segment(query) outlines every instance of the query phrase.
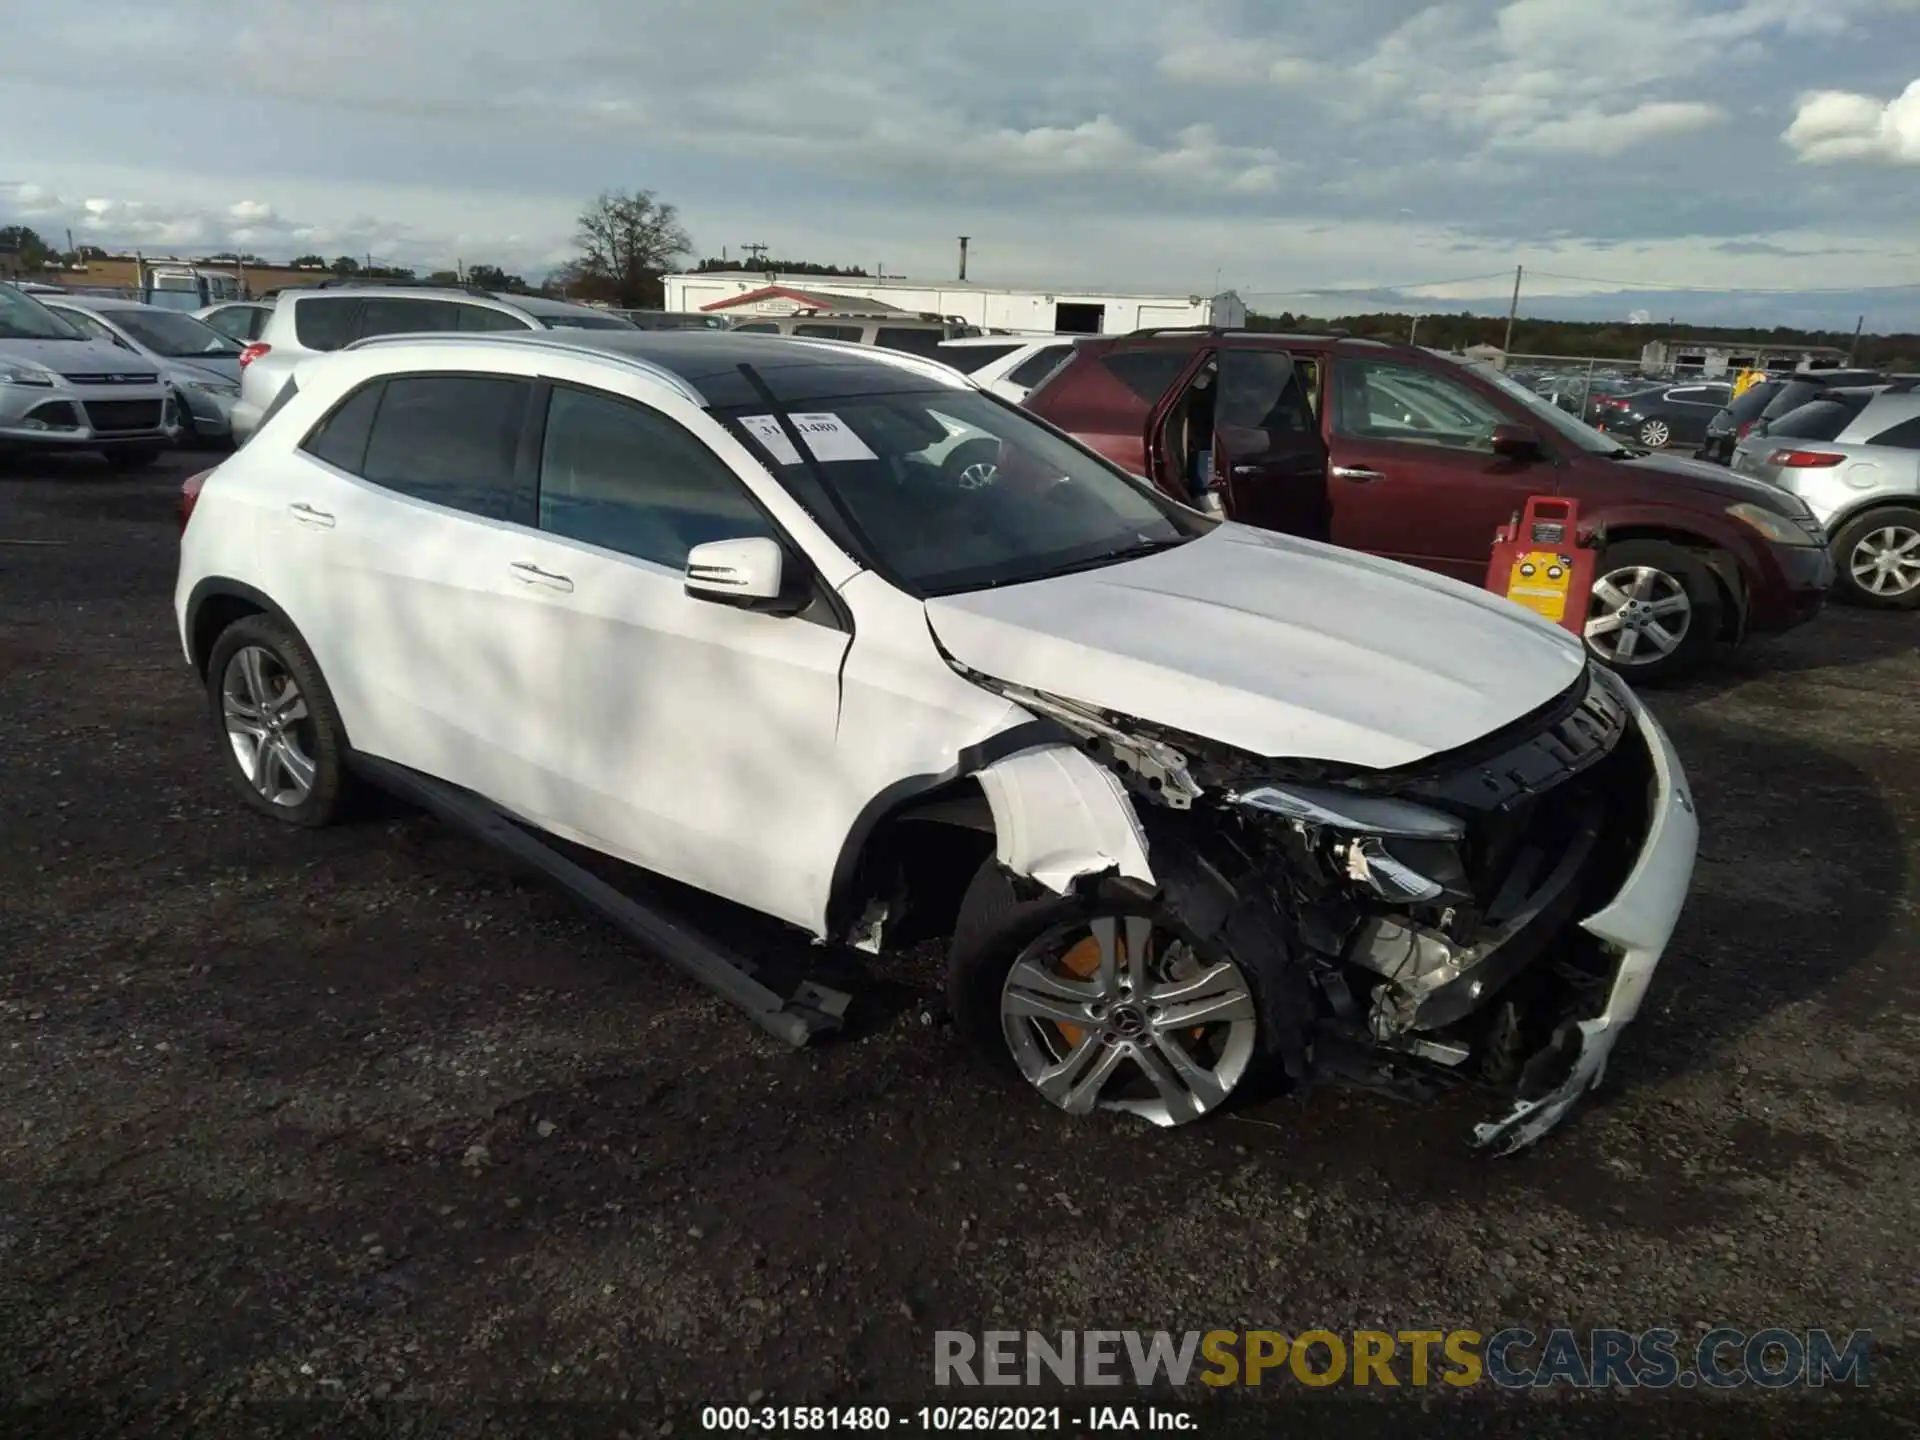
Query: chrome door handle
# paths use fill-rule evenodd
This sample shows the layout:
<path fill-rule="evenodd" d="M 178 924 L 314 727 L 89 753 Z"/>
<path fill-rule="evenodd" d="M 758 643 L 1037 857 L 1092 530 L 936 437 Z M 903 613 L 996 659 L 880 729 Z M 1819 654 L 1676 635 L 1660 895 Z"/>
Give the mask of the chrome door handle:
<path fill-rule="evenodd" d="M 298 521 L 323 528 L 334 528 L 335 520 L 331 513 L 324 512 L 302 502 L 290 503 L 288 509 Z"/>
<path fill-rule="evenodd" d="M 546 571 L 528 562 L 513 562 L 510 567 L 514 573 L 515 578 L 523 583 L 540 585 L 570 593 L 573 589 L 573 583 L 569 577 Z"/>
<path fill-rule="evenodd" d="M 1231 466 L 1231 476 L 1238 477 L 1254 476 L 1261 472 L 1262 467 L 1255 465 L 1243 464 Z"/>
<path fill-rule="evenodd" d="M 1383 473 L 1368 467 L 1337 465 L 1332 467 L 1331 473 L 1334 477 L 1357 483 L 1364 483 L 1385 478 Z"/>

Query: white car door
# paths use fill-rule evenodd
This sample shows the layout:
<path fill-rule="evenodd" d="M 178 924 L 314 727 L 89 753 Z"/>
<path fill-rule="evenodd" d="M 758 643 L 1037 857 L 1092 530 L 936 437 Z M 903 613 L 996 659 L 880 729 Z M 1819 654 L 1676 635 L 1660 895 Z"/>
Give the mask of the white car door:
<path fill-rule="evenodd" d="M 551 828 L 623 859 L 809 928 L 817 925 L 849 815 L 867 800 L 836 752 L 840 670 L 852 637 L 823 588 L 807 611 L 786 615 L 760 613 L 686 594 L 683 568 L 690 547 L 709 541 L 765 535 L 791 546 L 736 472 L 694 432 L 719 427 L 694 407 L 661 400 L 659 408 L 599 390 L 556 384 L 547 407 L 540 473 L 540 567 L 566 582 L 554 608 L 565 615 L 564 682 L 547 720 L 565 739 L 566 786 Z"/>
<path fill-rule="evenodd" d="M 308 438 L 279 490 L 267 552 L 284 556 L 288 613 L 308 636 L 356 749 L 469 789 L 529 819 L 544 820 L 554 798 L 563 738 L 555 725 L 563 707 L 565 622 L 553 608 L 564 593 L 540 573 L 534 554 L 534 457 L 522 445 L 535 382 L 512 376 L 408 374 L 370 383 L 350 397 Z"/>

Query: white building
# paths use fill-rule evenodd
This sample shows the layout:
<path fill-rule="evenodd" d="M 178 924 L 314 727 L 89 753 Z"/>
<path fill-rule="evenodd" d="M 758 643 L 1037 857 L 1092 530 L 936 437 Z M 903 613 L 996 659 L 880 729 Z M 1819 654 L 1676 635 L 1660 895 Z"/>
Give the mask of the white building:
<path fill-rule="evenodd" d="M 1232 290 L 1212 297 L 1003 287 L 963 281 L 928 284 L 838 276 L 786 276 L 741 272 L 709 272 L 665 276 L 665 310 L 685 313 L 794 314 L 813 309 L 820 298 L 868 300 L 896 310 L 957 318 L 985 330 L 1046 333 L 1121 333 L 1157 326 L 1244 327 L 1247 313 L 1245 304 Z"/>

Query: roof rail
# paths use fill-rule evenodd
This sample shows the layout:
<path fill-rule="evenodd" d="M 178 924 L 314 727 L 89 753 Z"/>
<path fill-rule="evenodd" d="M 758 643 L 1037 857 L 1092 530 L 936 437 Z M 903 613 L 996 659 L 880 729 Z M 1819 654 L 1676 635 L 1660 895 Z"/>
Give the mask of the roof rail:
<path fill-rule="evenodd" d="M 366 276 L 335 276 L 317 282 L 310 288 L 325 289 L 360 288 L 393 288 L 422 289 L 458 292 L 492 298 L 492 292 L 474 284 L 462 282 L 447 283 L 428 280 L 382 278 Z"/>
<path fill-rule="evenodd" d="M 958 381 L 952 388 L 979 388 L 969 377 L 942 362 L 907 351 L 896 350 L 883 346 L 815 337 L 783 336 L 782 340 L 794 344 L 854 354 L 950 383 Z"/>
<path fill-rule="evenodd" d="M 614 349 L 562 337 L 562 331 L 524 332 L 432 332 L 389 334 L 352 341 L 339 353 L 408 344 L 447 345 L 499 344 L 519 348 L 529 348 L 609 361 L 666 385 L 694 405 L 704 408 L 708 403 L 705 397 L 681 376 L 660 365 Z"/>

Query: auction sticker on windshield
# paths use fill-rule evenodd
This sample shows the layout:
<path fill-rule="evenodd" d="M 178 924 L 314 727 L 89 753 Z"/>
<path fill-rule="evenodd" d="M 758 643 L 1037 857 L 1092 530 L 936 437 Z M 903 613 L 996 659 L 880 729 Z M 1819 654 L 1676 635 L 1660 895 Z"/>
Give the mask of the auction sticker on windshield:
<path fill-rule="evenodd" d="M 837 415 L 829 412 L 792 413 L 789 418 L 793 427 L 804 439 L 815 458 L 823 462 L 876 459 L 876 454 Z M 800 457 L 784 427 L 773 415 L 748 415 L 740 417 L 740 423 L 764 444 L 775 460 L 782 464 L 799 464 Z"/>

